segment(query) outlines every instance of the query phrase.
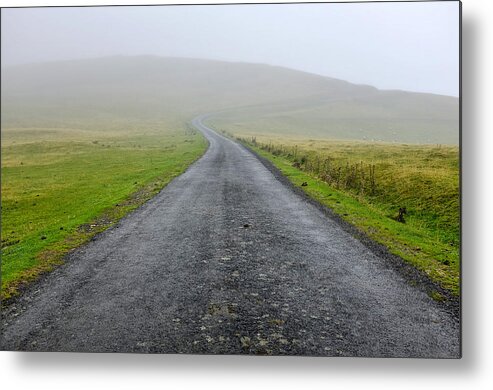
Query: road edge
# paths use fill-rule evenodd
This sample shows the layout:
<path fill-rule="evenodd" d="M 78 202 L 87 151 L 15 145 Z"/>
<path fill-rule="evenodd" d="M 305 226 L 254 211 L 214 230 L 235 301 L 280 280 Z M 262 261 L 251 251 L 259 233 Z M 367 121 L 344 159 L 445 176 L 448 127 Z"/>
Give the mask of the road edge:
<path fill-rule="evenodd" d="M 127 218 L 140 210 L 159 195 L 166 187 L 179 177 L 186 173 L 189 169 L 205 156 L 210 147 L 210 141 L 199 131 L 198 131 L 206 143 L 206 147 L 203 152 L 196 158 L 179 174 L 175 176 L 165 184 L 156 192 L 135 207 L 130 209 L 93 234 L 88 235 L 86 240 L 68 250 L 61 256 L 60 260 L 53 263 L 50 268 L 39 273 L 31 280 L 21 283 L 16 289 L 15 294 L 5 298 L 0 293 L 0 324 L 3 323 L 4 318 L 13 312 L 23 311 L 16 307 L 23 300 L 29 301 L 29 295 L 35 293 L 39 285 L 52 274 L 66 265 L 70 262 L 76 251 L 80 250 L 90 243 L 99 239 L 102 235 L 115 228 Z M 139 193 L 140 189 L 126 196 L 128 199 Z M 89 224 L 81 224 L 76 230 L 83 227 Z M 101 216 L 97 216 L 94 220 L 98 220 Z M 184 125 L 188 125 L 187 121 Z"/>
<path fill-rule="evenodd" d="M 318 209 L 328 218 L 334 221 L 345 231 L 357 239 L 367 248 L 378 257 L 383 259 L 386 266 L 395 271 L 411 286 L 419 289 L 430 296 L 434 292 L 439 292 L 445 299 L 441 301 L 434 300 L 457 319 L 460 319 L 460 297 L 454 295 L 429 278 L 425 273 L 419 270 L 399 256 L 391 253 L 385 245 L 377 242 L 371 238 L 364 232 L 345 220 L 331 209 L 310 196 L 304 191 L 289 180 L 272 162 L 241 142 L 227 137 L 232 141 L 236 143 L 253 155 L 268 169 L 279 182 L 293 191 L 293 192 Z"/>

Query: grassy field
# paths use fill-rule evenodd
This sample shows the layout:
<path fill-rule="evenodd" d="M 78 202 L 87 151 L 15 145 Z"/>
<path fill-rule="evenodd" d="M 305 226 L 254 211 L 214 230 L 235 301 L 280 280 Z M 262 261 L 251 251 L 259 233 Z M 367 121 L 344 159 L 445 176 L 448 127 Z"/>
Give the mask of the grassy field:
<path fill-rule="evenodd" d="M 2 133 L 2 297 L 7 298 L 15 294 L 22 285 L 61 262 L 63 256 L 98 232 L 104 230 L 128 212 L 137 207 L 155 194 L 173 178 L 181 173 L 205 151 L 206 143 L 202 136 L 178 122 L 163 123 L 140 123 L 139 127 L 121 125 L 119 130 L 109 130 L 95 126 L 93 130 L 53 128 L 6 128 Z"/>
<path fill-rule="evenodd" d="M 281 104 L 252 106 L 223 112 L 214 116 L 213 122 L 233 133 L 244 134 L 254 129 L 257 134 L 276 135 L 278 139 L 285 137 L 291 138 L 302 135 L 304 138 L 325 139 L 363 140 L 373 142 L 388 142 L 426 144 L 444 144 L 459 145 L 459 113 L 457 98 L 422 94 L 410 94 L 394 91 L 384 91 L 368 98 L 338 99 L 307 99 Z"/>
<path fill-rule="evenodd" d="M 457 146 L 427 145 L 415 145 L 345 141 L 309 140 L 300 136 L 287 138 L 276 135 L 235 133 L 234 135 L 260 154 L 274 163 L 288 178 L 311 196 L 332 209 L 346 220 L 425 273 L 435 282 L 454 295 L 459 295 L 460 212 L 459 205 L 459 151 Z M 399 221 L 399 210 L 404 208 L 406 212 Z M 438 293 L 434 293 L 436 299 L 442 299 Z"/>

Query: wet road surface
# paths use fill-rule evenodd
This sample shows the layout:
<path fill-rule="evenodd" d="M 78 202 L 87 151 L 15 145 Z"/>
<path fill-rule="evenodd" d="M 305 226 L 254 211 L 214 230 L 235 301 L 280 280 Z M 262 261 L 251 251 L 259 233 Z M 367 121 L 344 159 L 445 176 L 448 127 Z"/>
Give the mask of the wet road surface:
<path fill-rule="evenodd" d="M 316 207 L 282 183 L 252 154 L 243 147 L 205 127 L 199 117 L 192 122 L 209 140 L 210 146 L 205 155 L 150 201 L 88 244 L 72 253 L 66 263 L 29 290 L 4 313 L 2 348 L 12 350 L 166 353 L 275 354 L 302 355 L 398 357 L 459 357 L 459 324 L 457 318 L 419 289 L 411 286 L 383 260 Z"/>

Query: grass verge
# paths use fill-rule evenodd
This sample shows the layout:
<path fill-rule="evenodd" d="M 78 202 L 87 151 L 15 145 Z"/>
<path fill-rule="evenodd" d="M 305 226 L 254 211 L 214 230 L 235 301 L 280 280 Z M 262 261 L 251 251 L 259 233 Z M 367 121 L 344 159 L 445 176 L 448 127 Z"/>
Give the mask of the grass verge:
<path fill-rule="evenodd" d="M 87 134 L 77 135 L 76 131 L 58 131 L 59 135 L 50 139 L 39 130 L 24 131 L 23 136 L 18 136 L 24 130 L 12 131 L 15 136 L 9 137 L 9 131 L 2 135 L 6 141 L 2 147 L 2 285 L 1 295 L 3 302 L 14 296 L 24 287 L 44 273 L 62 263 L 65 255 L 115 223 L 125 215 L 150 199 L 175 177 L 179 175 L 194 161 L 202 155 L 206 148 L 206 140 L 196 132 L 180 128 L 137 134 L 115 134 L 93 133 L 87 140 Z"/>
<path fill-rule="evenodd" d="M 360 188 L 347 187 L 342 183 L 336 188 L 335 183 L 326 183 L 327 177 L 316 171 L 306 171 L 305 161 L 300 164 L 301 159 L 287 149 L 281 149 L 240 138 L 242 142 L 261 156 L 273 163 L 295 186 L 299 186 L 307 195 L 328 207 L 373 240 L 387 247 L 390 252 L 400 257 L 428 276 L 429 279 L 454 296 L 458 296 L 460 291 L 459 236 L 459 226 L 458 163 L 456 171 L 457 148 L 442 148 L 439 152 L 434 148 L 426 146 L 396 146 L 383 145 L 381 150 L 373 145 L 331 143 L 332 163 L 338 163 L 347 162 L 348 151 L 359 160 L 371 161 L 376 167 L 376 190 L 371 195 Z M 397 220 L 399 207 L 406 205 L 408 210 L 404 223 Z M 318 152 L 306 147 L 298 150 L 307 161 L 311 153 Z M 436 300 L 445 299 L 440 293 L 436 291 L 430 294 Z M 430 173 L 433 169 L 434 164 L 438 165 L 434 179 L 430 180 Z M 399 177 L 402 183 L 395 183 L 395 177 Z M 416 167 L 421 163 L 428 169 Z M 375 153 L 380 154 L 378 159 Z"/>

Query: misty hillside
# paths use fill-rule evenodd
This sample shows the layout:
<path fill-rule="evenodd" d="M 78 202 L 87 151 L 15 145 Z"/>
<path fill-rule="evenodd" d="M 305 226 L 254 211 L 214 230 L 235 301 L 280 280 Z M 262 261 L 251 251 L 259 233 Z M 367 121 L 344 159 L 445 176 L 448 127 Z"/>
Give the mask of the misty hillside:
<path fill-rule="evenodd" d="M 372 95 L 334 100 L 320 100 L 298 105 L 288 104 L 265 105 L 261 107 L 251 107 L 239 109 L 214 116 L 209 122 L 218 128 L 243 135 L 263 134 L 301 136 L 313 138 L 352 139 L 356 140 L 410 143 L 443 144 L 459 144 L 459 107 L 457 98 L 427 94 L 410 93 L 401 91 L 379 91 Z"/>
<path fill-rule="evenodd" d="M 21 65 L 2 69 L 2 128 L 33 127 L 33 123 L 40 127 L 84 127 L 86 123 L 97 121 L 118 123 L 122 121 L 157 120 L 172 116 L 187 120 L 200 113 L 221 111 L 213 120 L 220 126 L 242 131 L 305 135 L 310 137 L 359 139 L 427 143 L 458 143 L 459 127 L 459 107 L 457 98 L 397 91 L 381 91 L 372 87 L 352 84 L 344 81 L 274 66 L 204 60 L 154 57 L 150 56 L 121 57 Z"/>

